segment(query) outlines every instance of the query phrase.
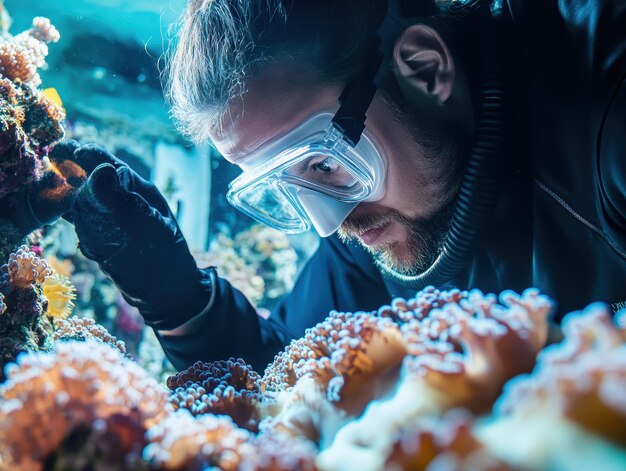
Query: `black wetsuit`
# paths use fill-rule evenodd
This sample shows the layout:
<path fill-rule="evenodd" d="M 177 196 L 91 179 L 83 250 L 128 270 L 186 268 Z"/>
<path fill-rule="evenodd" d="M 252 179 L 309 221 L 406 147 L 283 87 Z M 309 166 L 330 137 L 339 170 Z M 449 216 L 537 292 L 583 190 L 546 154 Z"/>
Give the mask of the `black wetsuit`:
<path fill-rule="evenodd" d="M 463 289 L 475 288 L 496 293 L 508 288 L 520 291 L 535 286 L 558 301 L 557 321 L 568 311 L 580 309 L 592 301 L 606 301 L 615 311 L 626 303 L 626 1 L 531 0 L 514 10 L 516 39 L 510 50 L 520 60 L 510 81 L 510 110 L 516 121 L 507 142 L 507 171 L 503 172 L 504 191 L 496 211 L 469 267 L 448 284 Z M 301 336 L 305 329 L 324 319 L 330 310 L 351 311 L 376 309 L 396 296 L 411 297 L 415 292 L 383 280 L 366 251 L 355 245 L 345 245 L 334 237 L 326 238 L 306 266 L 292 292 L 279 303 L 269 320 L 261 319 L 242 294 L 220 279 L 212 309 L 196 322 L 194 334 L 159 336 L 165 351 L 177 368 L 183 368 L 197 360 L 209 361 L 234 356 L 243 357 L 260 371 L 291 338 Z"/>

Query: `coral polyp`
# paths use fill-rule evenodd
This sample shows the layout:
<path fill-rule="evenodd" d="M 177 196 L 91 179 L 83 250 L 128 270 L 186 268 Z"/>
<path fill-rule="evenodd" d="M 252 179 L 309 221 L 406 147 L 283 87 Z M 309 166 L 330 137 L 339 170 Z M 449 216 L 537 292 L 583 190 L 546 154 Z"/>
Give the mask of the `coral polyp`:
<path fill-rule="evenodd" d="M 9 284 L 11 289 L 27 289 L 36 284 L 42 284 L 53 272 L 45 260 L 40 258 L 25 245 L 19 248 L 15 253 L 10 254 L 8 262 L 0 268 L 0 272 L 9 276 Z"/>

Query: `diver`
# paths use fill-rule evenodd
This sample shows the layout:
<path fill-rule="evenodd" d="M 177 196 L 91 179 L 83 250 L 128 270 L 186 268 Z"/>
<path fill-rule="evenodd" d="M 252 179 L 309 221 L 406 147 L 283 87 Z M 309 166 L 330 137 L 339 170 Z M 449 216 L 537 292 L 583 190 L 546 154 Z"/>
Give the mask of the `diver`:
<path fill-rule="evenodd" d="M 601 299 L 616 309 L 626 302 L 626 9 L 620 0 L 409 0 L 190 0 L 167 64 L 166 96 L 181 130 L 197 142 L 209 142 L 243 171 L 229 186 L 228 199 L 233 205 L 264 224 L 294 234 L 314 227 L 323 240 L 301 273 L 292 292 L 279 303 L 268 319 L 261 317 L 243 295 L 219 277 L 219 268 L 198 269 L 167 203 L 155 187 L 101 147 L 65 141 L 55 147 L 51 158 L 75 161 L 90 174 L 66 217 L 74 223 L 83 253 L 98 263 L 155 331 L 168 357 L 179 370 L 193 363 L 239 356 L 261 370 L 283 346 L 326 317 L 329 311 L 374 310 L 396 296 L 409 297 L 427 285 L 498 292 L 536 287 L 559 302 L 555 323 L 564 314 Z"/>

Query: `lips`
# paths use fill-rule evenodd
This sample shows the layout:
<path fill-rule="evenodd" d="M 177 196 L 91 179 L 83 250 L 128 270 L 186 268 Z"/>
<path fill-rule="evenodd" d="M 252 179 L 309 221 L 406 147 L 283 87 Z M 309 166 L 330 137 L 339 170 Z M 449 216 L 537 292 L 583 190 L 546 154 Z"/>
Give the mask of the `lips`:
<path fill-rule="evenodd" d="M 388 221 L 382 226 L 375 228 L 369 230 L 359 235 L 360 240 L 361 239 L 362 243 L 368 246 L 373 246 L 381 239 L 383 234 L 389 225 Z"/>

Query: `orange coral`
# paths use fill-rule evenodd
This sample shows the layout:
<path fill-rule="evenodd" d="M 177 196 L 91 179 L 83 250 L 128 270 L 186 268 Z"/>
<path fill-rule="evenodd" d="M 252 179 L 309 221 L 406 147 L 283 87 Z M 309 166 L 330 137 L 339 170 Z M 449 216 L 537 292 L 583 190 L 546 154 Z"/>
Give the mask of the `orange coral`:
<path fill-rule="evenodd" d="M 60 34 L 47 18 L 38 17 L 33 20 L 32 28 L 15 36 L 5 35 L 0 39 L 0 75 L 14 82 L 30 83 L 35 86 L 40 85 L 41 81 L 37 70 L 44 65 L 48 51 L 47 42 L 57 42 L 60 38 Z"/>
<path fill-rule="evenodd" d="M 543 410 L 558 414 L 595 434 L 600 435 L 626 448 L 626 328 L 613 322 L 605 305 L 597 304 L 588 307 L 582 312 L 572 313 L 565 317 L 562 324 L 564 339 L 561 343 L 550 347 L 541 352 L 533 374 L 515 380 L 510 383 L 499 403 L 498 412 L 505 415 L 531 414 Z"/>
<path fill-rule="evenodd" d="M 491 455 L 473 432 L 474 422 L 472 418 L 465 410 L 454 410 L 447 413 L 442 417 L 423 417 L 400 430 L 395 438 L 390 452 L 384 463 L 384 469 L 399 469 L 417 471 L 432 469 L 488 471 L 505 471 L 514 469 Z"/>
<path fill-rule="evenodd" d="M 167 400 L 167 393 L 135 363 L 127 359 L 117 350 L 100 342 L 99 341 L 57 343 L 51 353 L 30 353 L 20 355 L 16 364 L 7 367 L 7 380 L 0 388 L 0 453 L 14 471 L 39 469 L 45 460 L 57 451 L 65 439 L 78 427 L 96 427 L 99 421 L 113 420 L 114 416 L 123 417 L 145 430 L 163 417 L 170 409 Z"/>
<path fill-rule="evenodd" d="M 317 453 L 317 449 L 310 441 L 296 437 L 290 437 L 278 434 L 262 434 L 252 440 L 251 445 L 245 448 L 239 467 L 239 471 L 316 471 L 315 461 Z"/>
<path fill-rule="evenodd" d="M 48 265 L 46 261 L 40 258 L 25 245 L 23 245 L 14 253 L 10 254 L 8 263 L 1 267 L 1 271 L 8 274 L 11 287 L 25 289 L 30 287 L 36 283 L 42 284 L 46 278 L 52 274 L 52 270 Z"/>
<path fill-rule="evenodd" d="M 236 470 L 252 437 L 250 433 L 237 427 L 228 417 L 205 414 L 194 418 L 187 410 L 181 409 L 167 416 L 148 430 L 146 436 L 150 443 L 144 450 L 144 458 L 154 467 L 165 470 L 218 468 L 225 471 L 232 471 Z"/>
<path fill-rule="evenodd" d="M 60 319 L 55 323 L 54 340 L 58 342 L 70 341 L 72 340 L 85 341 L 94 340 L 106 344 L 119 350 L 122 354 L 126 353 L 125 343 L 110 334 L 103 326 L 96 324 L 94 319 L 86 318 L 73 317 L 68 319 Z"/>

